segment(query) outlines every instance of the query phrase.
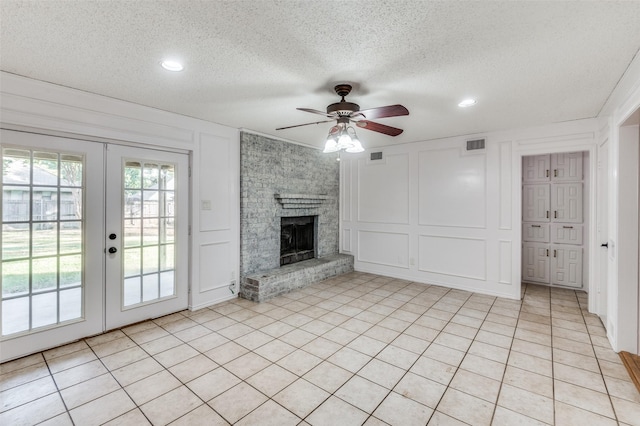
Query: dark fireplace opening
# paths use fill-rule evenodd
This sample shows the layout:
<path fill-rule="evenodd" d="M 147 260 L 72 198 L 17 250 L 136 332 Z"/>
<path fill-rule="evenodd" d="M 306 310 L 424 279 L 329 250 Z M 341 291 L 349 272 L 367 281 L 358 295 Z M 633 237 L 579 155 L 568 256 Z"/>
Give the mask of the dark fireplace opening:
<path fill-rule="evenodd" d="M 316 216 L 302 216 L 298 217 L 281 217 L 281 224 L 280 263 L 281 266 L 294 263 L 313 258 L 315 257 L 316 247 L 315 234 L 316 236 Z"/>

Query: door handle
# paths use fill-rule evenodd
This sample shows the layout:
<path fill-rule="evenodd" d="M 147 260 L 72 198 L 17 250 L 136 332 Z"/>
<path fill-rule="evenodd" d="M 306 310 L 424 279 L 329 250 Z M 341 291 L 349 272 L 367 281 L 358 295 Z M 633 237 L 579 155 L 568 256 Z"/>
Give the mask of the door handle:
<path fill-rule="evenodd" d="M 601 244 L 601 247 L 608 248 L 608 242 L 606 243 Z"/>
<path fill-rule="evenodd" d="M 114 247 L 110 247 L 108 250 L 109 253 L 112 254 L 116 253 L 117 252 L 117 248 Z"/>

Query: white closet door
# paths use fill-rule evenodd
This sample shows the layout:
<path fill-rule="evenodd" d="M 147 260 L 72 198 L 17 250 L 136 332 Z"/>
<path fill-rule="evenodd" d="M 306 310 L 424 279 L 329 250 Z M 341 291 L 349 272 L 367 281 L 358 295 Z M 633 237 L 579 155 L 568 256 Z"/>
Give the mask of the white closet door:
<path fill-rule="evenodd" d="M 550 212 L 550 207 L 549 203 L 550 195 L 550 189 L 549 184 L 536 184 L 530 185 L 523 185 L 522 204 L 522 218 L 524 222 L 549 222 Z"/>
<path fill-rule="evenodd" d="M 554 243 L 563 244 L 582 245 L 583 239 L 583 225 L 571 225 L 556 223 L 551 225 L 551 236 L 552 234 L 551 242 Z"/>
<path fill-rule="evenodd" d="M 583 183 L 567 183 L 565 184 L 558 184 L 552 185 L 551 204 L 551 208 L 553 211 L 553 219 L 559 222 L 579 223 L 583 222 Z"/>
<path fill-rule="evenodd" d="M 523 162 L 522 173 L 524 183 L 533 182 L 547 182 L 550 178 L 550 155 L 539 155 L 537 156 L 529 156 L 523 157 Z"/>
<path fill-rule="evenodd" d="M 524 243 L 522 251 L 523 260 L 522 265 L 522 281 L 533 282 L 549 283 L 550 279 L 550 270 L 549 251 L 548 244 L 538 243 Z"/>
<path fill-rule="evenodd" d="M 552 180 L 556 182 L 567 181 L 581 181 L 583 178 L 583 152 L 574 152 L 572 153 L 562 153 L 553 155 L 551 159 L 553 172 L 552 175 Z"/>
<path fill-rule="evenodd" d="M 551 276 L 551 283 L 557 285 L 569 286 L 578 288 L 582 287 L 582 248 L 575 246 L 566 246 L 552 245 L 553 254 L 551 267 L 552 271 Z"/>

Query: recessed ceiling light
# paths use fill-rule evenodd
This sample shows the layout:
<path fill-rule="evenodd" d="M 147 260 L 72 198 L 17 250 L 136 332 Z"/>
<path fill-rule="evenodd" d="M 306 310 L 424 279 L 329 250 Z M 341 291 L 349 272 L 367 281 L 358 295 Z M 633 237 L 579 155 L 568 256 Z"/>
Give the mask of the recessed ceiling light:
<path fill-rule="evenodd" d="M 172 60 L 165 60 L 161 62 L 161 66 L 166 70 L 175 72 L 182 71 L 184 68 L 182 64 L 176 61 Z"/>
<path fill-rule="evenodd" d="M 458 104 L 459 107 L 469 107 L 474 105 L 478 103 L 477 102 L 475 99 L 465 99 Z"/>

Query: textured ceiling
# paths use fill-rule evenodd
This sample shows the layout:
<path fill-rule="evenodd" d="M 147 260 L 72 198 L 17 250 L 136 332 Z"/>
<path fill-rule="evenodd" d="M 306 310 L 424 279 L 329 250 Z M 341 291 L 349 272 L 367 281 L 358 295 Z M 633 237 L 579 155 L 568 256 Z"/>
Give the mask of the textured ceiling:
<path fill-rule="evenodd" d="M 358 103 L 362 109 L 398 103 L 407 107 L 411 115 L 377 120 L 406 130 L 395 138 L 357 129 L 365 148 L 472 133 L 595 117 L 640 48 L 640 1 L 614 2 L 439 1 L 218 1 L 115 1 L 24 1 L 2 0 L 0 4 L 1 70 L 239 128 L 243 128 L 321 147 L 330 123 L 275 132 L 274 128 L 319 120 L 323 117 L 295 110 L 296 106 L 323 110 L 338 99 L 332 88 L 336 83 L 351 82 L 355 88 L 347 100 Z M 169 74 L 158 63 L 168 56 L 184 61 L 185 71 Z M 456 104 L 466 97 L 477 97 L 478 105 L 464 110 Z"/>

